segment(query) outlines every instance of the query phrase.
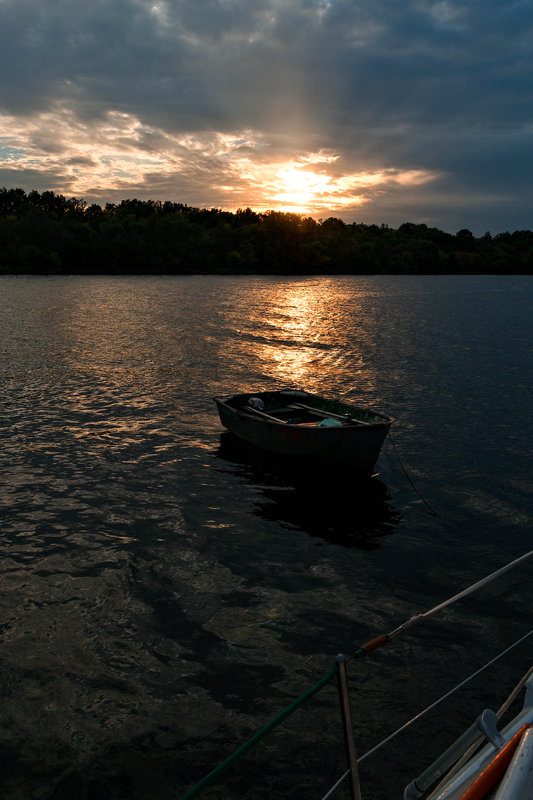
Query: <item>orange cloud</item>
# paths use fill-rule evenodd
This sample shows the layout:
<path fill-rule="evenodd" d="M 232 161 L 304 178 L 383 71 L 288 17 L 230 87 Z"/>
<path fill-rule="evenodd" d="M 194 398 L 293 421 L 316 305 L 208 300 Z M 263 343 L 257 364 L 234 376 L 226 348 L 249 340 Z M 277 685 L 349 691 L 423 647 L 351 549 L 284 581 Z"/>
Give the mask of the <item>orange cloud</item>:
<path fill-rule="evenodd" d="M 209 205 L 234 210 L 240 206 L 249 206 L 257 210 L 273 209 L 308 214 L 327 214 L 368 204 L 385 191 L 421 185 L 434 179 L 437 174 L 424 170 L 405 170 L 386 168 L 379 170 L 343 171 L 343 162 L 339 154 L 327 149 L 300 153 L 295 157 L 283 157 L 281 145 L 277 147 L 259 132 L 248 130 L 226 133 L 211 131 L 172 134 L 144 125 L 132 115 L 114 111 L 89 124 L 81 121 L 68 109 L 57 107 L 49 111 L 23 118 L 4 115 L 0 120 L 5 133 L 1 140 L 4 146 L 3 167 L 14 174 L 28 170 L 42 175 L 44 185 L 48 176 L 55 184 L 45 187 L 64 194 L 93 199 L 138 195 L 150 196 L 154 199 L 172 199 L 196 205 Z M 164 197 L 153 192 L 166 192 Z"/>

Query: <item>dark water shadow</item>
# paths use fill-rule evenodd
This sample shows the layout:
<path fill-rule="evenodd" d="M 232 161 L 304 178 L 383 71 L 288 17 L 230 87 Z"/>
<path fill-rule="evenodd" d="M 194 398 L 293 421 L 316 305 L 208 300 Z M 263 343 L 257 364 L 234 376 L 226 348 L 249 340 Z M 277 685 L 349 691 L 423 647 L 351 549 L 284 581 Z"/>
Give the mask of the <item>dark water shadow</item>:
<path fill-rule="evenodd" d="M 392 534 L 402 518 L 402 513 L 394 509 L 387 487 L 377 476 L 366 476 L 329 465 L 321 467 L 299 460 L 275 456 L 245 443 L 230 433 L 220 435 L 220 446 L 215 456 L 232 467 L 232 472 L 249 481 L 258 489 L 260 495 L 253 508 L 253 513 L 262 518 L 295 529 L 337 545 L 370 550 L 378 548 L 383 538 Z"/>

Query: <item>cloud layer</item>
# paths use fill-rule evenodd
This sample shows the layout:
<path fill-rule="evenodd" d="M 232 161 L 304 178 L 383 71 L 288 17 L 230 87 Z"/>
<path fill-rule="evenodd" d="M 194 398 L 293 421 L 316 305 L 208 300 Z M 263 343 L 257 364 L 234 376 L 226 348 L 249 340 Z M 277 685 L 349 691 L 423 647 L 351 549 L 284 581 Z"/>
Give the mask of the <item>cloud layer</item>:
<path fill-rule="evenodd" d="M 533 6 L 526 2 L 390 0 L 147 0 L 0 0 L 0 185 L 52 190 L 98 202 L 115 201 L 127 197 L 166 199 L 198 206 L 273 208 L 395 226 L 405 221 L 423 222 L 452 231 L 466 226 L 478 233 L 533 227 L 530 200 L 533 91 L 531 78 Z"/>

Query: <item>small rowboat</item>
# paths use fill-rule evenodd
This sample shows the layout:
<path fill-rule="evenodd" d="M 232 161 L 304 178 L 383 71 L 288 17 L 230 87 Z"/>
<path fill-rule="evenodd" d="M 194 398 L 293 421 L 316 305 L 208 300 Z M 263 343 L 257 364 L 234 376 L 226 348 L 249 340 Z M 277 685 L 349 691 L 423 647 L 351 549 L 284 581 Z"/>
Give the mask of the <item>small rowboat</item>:
<path fill-rule="evenodd" d="M 380 413 L 295 389 L 277 391 L 238 394 L 214 397 L 223 426 L 244 441 L 263 449 L 280 455 L 307 459 L 351 467 L 362 472 L 371 472 L 379 456 L 381 448 L 393 419 Z"/>

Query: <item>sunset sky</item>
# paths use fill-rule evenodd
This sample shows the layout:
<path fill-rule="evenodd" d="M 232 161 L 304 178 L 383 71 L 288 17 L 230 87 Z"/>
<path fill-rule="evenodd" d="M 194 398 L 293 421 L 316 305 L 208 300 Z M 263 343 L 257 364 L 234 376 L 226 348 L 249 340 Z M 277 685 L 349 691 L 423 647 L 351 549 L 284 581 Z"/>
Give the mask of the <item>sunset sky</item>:
<path fill-rule="evenodd" d="M 405 221 L 424 223 L 453 232 L 465 227 L 477 234 L 533 227 L 533 3 L 529 0 L 261 0 L 0 0 L 0 186 L 48 190 L 102 204 L 128 198 L 170 200 L 200 207 L 274 209 L 396 227 Z"/>

